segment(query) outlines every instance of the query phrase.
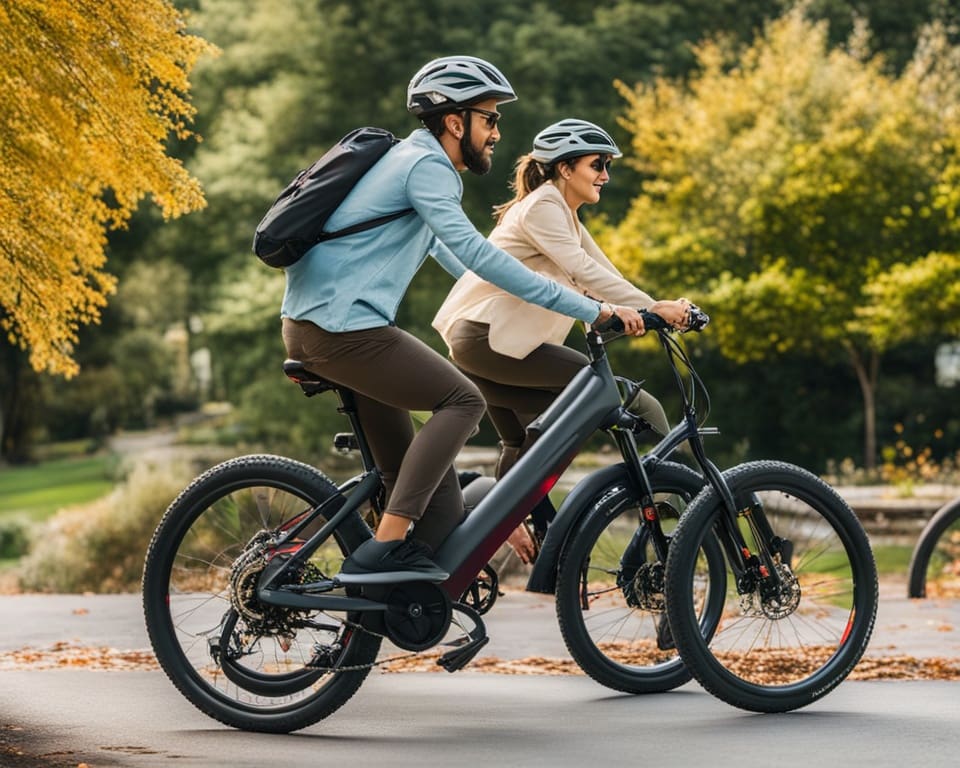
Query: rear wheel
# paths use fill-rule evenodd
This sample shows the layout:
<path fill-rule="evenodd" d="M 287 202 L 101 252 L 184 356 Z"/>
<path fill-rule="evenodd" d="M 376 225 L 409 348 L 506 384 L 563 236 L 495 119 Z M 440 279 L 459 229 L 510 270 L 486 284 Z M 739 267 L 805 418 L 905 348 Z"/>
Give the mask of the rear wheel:
<path fill-rule="evenodd" d="M 175 686 L 200 710 L 224 723 L 241 729 L 285 733 L 314 723 L 340 708 L 358 690 L 379 650 L 380 638 L 358 629 L 348 614 L 281 608 L 260 603 L 256 596 L 259 575 L 272 558 L 288 556 L 289 549 L 272 546 L 279 532 L 338 491 L 317 469 L 282 457 L 259 455 L 230 460 L 201 475 L 170 505 L 154 535 L 147 554 L 143 582 L 143 602 L 147 629 L 158 661 Z M 336 574 L 344 557 L 371 534 L 359 518 L 350 518 L 310 558 L 299 577 L 301 582 L 316 581 Z"/>
<path fill-rule="evenodd" d="M 569 651 L 580 667 L 597 682 L 616 690 L 632 693 L 650 693 L 671 690 L 691 679 L 676 650 L 666 617 L 663 580 L 664 568 L 647 537 L 638 496 L 627 484 L 616 484 L 604 491 L 573 533 L 562 554 L 558 574 L 556 596 L 559 625 Z M 688 502 L 701 490 L 703 478 L 685 466 L 664 462 L 648 474 L 663 529 L 669 537 Z M 712 562 L 717 571 L 713 580 L 705 577 L 702 582 L 721 589 L 722 554 L 715 542 L 707 541 L 709 556 L 703 562 L 705 568 Z M 700 594 L 701 605 L 709 602 Z"/>

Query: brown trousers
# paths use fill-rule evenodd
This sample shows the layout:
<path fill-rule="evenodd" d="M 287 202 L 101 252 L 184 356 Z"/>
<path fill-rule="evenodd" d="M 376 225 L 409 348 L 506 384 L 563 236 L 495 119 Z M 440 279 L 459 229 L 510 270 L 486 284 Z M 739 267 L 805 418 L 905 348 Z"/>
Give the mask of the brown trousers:
<path fill-rule="evenodd" d="M 512 358 L 490 349 L 488 324 L 461 319 L 450 329 L 451 358 L 477 385 L 487 403 L 487 411 L 501 439 L 501 454 L 497 469 L 498 480 L 529 446 L 526 429 L 530 422 L 545 410 L 580 370 L 589 364 L 588 358 L 580 352 L 561 345 L 543 343 L 523 359 Z M 660 402 L 644 391 L 631 411 L 647 420 L 658 433 L 665 434 L 670 429 Z"/>
<path fill-rule="evenodd" d="M 485 405 L 478 388 L 444 358 L 411 335 L 393 326 L 332 334 L 310 322 L 283 319 L 283 338 L 288 356 L 300 360 L 308 370 L 355 391 L 359 419 L 388 492 L 387 512 L 414 520 L 413 536 L 435 549 L 462 519 L 464 507 L 453 461 L 482 417 Z M 410 410 L 432 411 L 434 414 L 415 435 L 410 415 Z"/>

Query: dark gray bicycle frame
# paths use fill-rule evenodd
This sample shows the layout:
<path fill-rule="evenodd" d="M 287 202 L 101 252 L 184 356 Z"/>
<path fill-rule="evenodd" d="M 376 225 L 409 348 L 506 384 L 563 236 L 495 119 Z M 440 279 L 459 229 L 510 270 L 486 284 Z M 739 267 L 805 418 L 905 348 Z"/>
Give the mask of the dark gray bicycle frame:
<path fill-rule="evenodd" d="M 592 360 L 528 428 L 540 436 L 504 478 L 497 482 L 461 525 L 452 532 L 435 553 L 435 562 L 452 575 L 439 586 L 455 601 L 514 530 L 557 481 L 587 439 L 598 430 L 607 429 L 621 422 L 632 423 L 633 418 L 623 412 L 619 388 L 609 363 L 601 335 L 589 329 L 587 338 Z M 282 584 L 282 574 L 297 567 L 349 516 L 378 490 L 381 481 L 377 470 L 370 470 L 339 489 L 352 491 L 345 501 L 340 493 L 321 504 L 316 511 L 328 520 L 282 568 L 258 589 L 263 602 L 290 607 L 337 610 L 384 610 L 386 605 L 365 599 L 288 591 L 274 586 Z M 698 428 L 683 420 L 641 460 L 632 431 L 628 429 L 616 430 L 615 436 L 626 459 L 626 479 L 640 488 L 649 487 L 645 476 L 644 461 L 664 459 L 689 436 L 691 427 L 703 435 L 716 430 Z M 570 495 L 576 504 L 564 504 L 547 537 L 548 555 L 540 567 L 540 586 L 531 578 L 531 588 L 551 592 L 558 554 L 569 530 L 596 494 L 578 493 L 576 487 Z M 289 534 L 295 536 L 301 526 L 296 526 Z M 588 478 L 580 484 L 595 485 Z M 543 570 L 551 572 L 544 582 Z M 362 453 L 367 454 L 366 446 L 361 445 Z"/>
<path fill-rule="evenodd" d="M 462 524 L 451 533 L 436 553 L 436 562 L 452 575 L 442 586 L 453 597 L 459 596 L 517 526 L 524 520 L 531 510 L 552 488 L 587 439 L 599 429 L 607 428 L 619 421 L 621 398 L 606 355 L 580 371 L 545 412 L 530 425 L 530 431 L 540 432 L 540 437 L 505 476 L 497 482 Z"/>

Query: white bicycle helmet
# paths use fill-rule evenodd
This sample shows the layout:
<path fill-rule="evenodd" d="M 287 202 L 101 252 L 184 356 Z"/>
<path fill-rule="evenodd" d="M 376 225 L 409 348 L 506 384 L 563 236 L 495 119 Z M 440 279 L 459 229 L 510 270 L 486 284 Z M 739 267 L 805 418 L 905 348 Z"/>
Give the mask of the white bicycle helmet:
<path fill-rule="evenodd" d="M 407 92 L 407 109 L 417 116 L 424 116 L 465 106 L 486 99 L 495 98 L 499 104 L 514 101 L 517 97 L 510 84 L 502 73 L 490 63 L 482 59 L 470 56 L 450 56 L 436 59 L 423 66 L 411 79 Z"/>
<path fill-rule="evenodd" d="M 534 160 L 546 165 L 578 156 L 597 153 L 619 158 L 622 154 L 611 136 L 598 126 L 587 121 L 576 119 L 566 119 L 549 126 L 538 133 L 534 138 L 532 156 Z"/>

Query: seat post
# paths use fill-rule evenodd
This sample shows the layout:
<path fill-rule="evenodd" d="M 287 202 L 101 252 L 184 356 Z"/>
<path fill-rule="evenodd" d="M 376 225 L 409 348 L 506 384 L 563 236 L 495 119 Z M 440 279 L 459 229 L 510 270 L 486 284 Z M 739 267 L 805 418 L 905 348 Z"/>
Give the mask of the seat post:
<path fill-rule="evenodd" d="M 338 411 L 348 417 L 353 431 L 353 435 L 360 453 L 364 472 L 370 472 L 376 468 L 370 447 L 362 428 L 357 410 L 355 396 L 352 390 L 347 387 L 328 380 L 319 375 L 308 370 L 300 360 L 288 359 L 283 362 L 283 370 L 285 375 L 300 386 L 306 396 L 311 397 L 317 394 L 332 390 L 336 392 L 340 401 Z"/>
<path fill-rule="evenodd" d="M 337 410 L 349 419 L 361 458 L 363 468 L 366 473 L 375 468 L 375 463 L 370 446 L 362 427 L 356 405 L 356 400 L 353 391 L 347 388 L 336 386 L 336 390 L 341 404 Z"/>

